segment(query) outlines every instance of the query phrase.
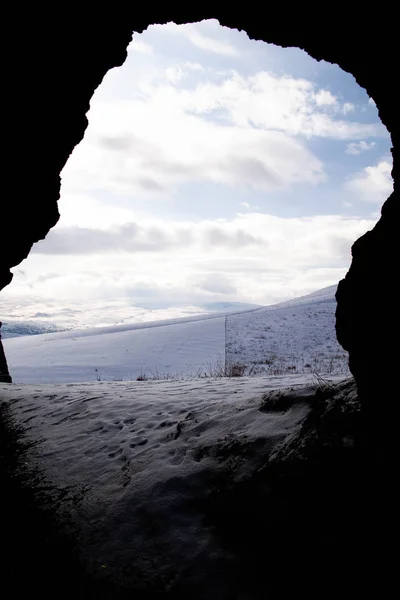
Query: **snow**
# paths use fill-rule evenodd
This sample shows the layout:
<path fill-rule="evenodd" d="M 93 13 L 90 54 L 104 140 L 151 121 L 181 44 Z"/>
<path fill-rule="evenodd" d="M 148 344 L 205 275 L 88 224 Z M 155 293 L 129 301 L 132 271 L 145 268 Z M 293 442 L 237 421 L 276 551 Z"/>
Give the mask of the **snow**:
<path fill-rule="evenodd" d="M 240 375 L 305 373 L 348 374 L 347 355 L 339 345 L 335 337 L 334 316 L 336 305 L 334 295 L 336 287 L 332 286 L 304 297 L 267 307 L 243 311 L 191 316 L 173 319 L 84 329 L 5 339 L 4 344 L 11 375 L 16 383 L 47 383 L 105 381 L 135 381 L 138 377 L 156 379 L 203 377 L 235 373 Z"/>
<path fill-rule="evenodd" d="M 119 580 L 122 572 L 126 584 L 132 585 L 129 573 L 138 573 L 141 586 L 152 585 L 154 581 L 187 581 L 192 598 L 220 599 L 233 581 L 226 576 L 235 566 L 235 558 L 226 554 L 210 526 L 205 523 L 201 504 L 218 484 L 219 478 L 228 477 L 230 482 L 239 482 L 251 476 L 266 463 L 274 452 L 296 435 L 309 412 L 313 393 L 309 376 L 292 375 L 275 377 L 200 379 L 181 381 L 109 382 L 45 385 L 0 385 L 1 398 L 9 407 L 18 425 L 24 428 L 28 449 L 24 461 L 25 468 L 32 473 L 32 485 L 49 496 L 58 519 L 78 543 L 79 555 L 87 570 L 96 573 L 107 568 L 107 576 Z M 289 386 L 295 400 L 284 408 L 269 407 L 267 392 Z M 203 585 L 197 588 L 189 574 L 194 568 Z"/>
<path fill-rule="evenodd" d="M 208 363 L 215 364 L 224 357 L 224 317 L 210 320 L 165 324 L 135 325 L 123 330 L 125 326 L 95 330 L 85 330 L 8 339 L 3 341 L 10 371 L 15 382 L 79 382 L 101 380 L 135 380 L 140 376 L 167 378 L 180 375 L 190 377 L 208 368 Z"/>
<path fill-rule="evenodd" d="M 324 374 L 349 374 L 348 365 L 348 356 L 336 339 L 335 324 L 336 301 L 334 297 L 335 285 L 302 298 L 257 310 L 227 317 L 226 334 L 226 360 L 228 365 L 244 366 L 244 374 L 252 375 L 261 373 L 268 374 L 317 372 Z"/>

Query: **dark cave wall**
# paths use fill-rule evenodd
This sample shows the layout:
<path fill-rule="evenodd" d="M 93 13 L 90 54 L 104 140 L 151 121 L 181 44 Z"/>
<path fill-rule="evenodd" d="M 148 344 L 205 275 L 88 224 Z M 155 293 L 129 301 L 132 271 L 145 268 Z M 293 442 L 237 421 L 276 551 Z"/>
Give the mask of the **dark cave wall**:
<path fill-rule="evenodd" d="M 311 10 L 298 14 L 289 13 L 285 6 L 264 19 L 251 8 L 243 8 L 235 15 L 232 8 L 219 8 L 215 3 L 213 9 L 159 9 L 139 10 L 108 6 L 106 12 L 90 16 L 68 9 L 51 14 L 34 7 L 8 19 L 10 42 L 2 70 L 7 82 L 4 144 L 8 151 L 8 162 L 5 171 L 7 195 L 3 197 L 1 208 L 2 228 L 0 239 L 0 290 L 11 281 L 10 268 L 17 265 L 28 255 L 33 243 L 43 238 L 58 220 L 59 174 L 76 144 L 82 139 L 87 124 L 86 115 L 92 94 L 108 70 L 123 63 L 133 31 L 143 31 L 149 24 L 171 21 L 182 23 L 217 17 L 221 24 L 246 31 L 250 37 L 285 46 L 298 46 L 318 60 L 324 59 L 337 64 L 354 75 L 357 81 L 377 103 L 381 119 L 391 133 L 393 145 L 395 192 L 383 207 L 382 217 L 377 226 L 354 244 L 352 264 L 347 275 L 338 287 L 337 332 L 339 341 L 350 354 L 350 366 L 363 393 L 367 395 L 378 385 L 379 373 L 389 373 L 395 366 L 399 354 L 392 351 L 390 341 L 398 322 L 396 294 L 394 289 L 399 257 L 396 235 L 399 222 L 399 121 L 397 113 L 395 43 L 395 25 L 387 22 L 381 30 L 374 15 L 352 22 L 348 14 L 335 24 L 332 14 L 314 25 Z M 329 17 L 329 31 L 325 28 Z"/>
<path fill-rule="evenodd" d="M 126 48 L 132 38 L 132 26 L 121 20 L 99 21 L 94 28 L 88 20 L 82 22 L 77 15 L 69 15 L 61 20 L 55 17 L 50 23 L 47 15 L 42 18 L 36 13 L 25 17 L 15 30 L 15 39 L 19 42 L 10 62 L 6 64 L 9 95 L 7 99 L 7 111 L 11 118 L 6 124 L 9 151 L 6 175 L 10 196 L 3 200 L 1 211 L 3 234 L 0 238 L 0 290 L 12 280 L 8 270 L 26 258 L 34 242 L 43 239 L 59 218 L 57 204 L 60 188 L 60 173 L 74 147 L 82 140 L 87 124 L 86 113 L 89 108 L 90 98 L 108 70 L 123 63 L 126 57 Z M 4 235 L 6 226 L 9 235 Z"/>

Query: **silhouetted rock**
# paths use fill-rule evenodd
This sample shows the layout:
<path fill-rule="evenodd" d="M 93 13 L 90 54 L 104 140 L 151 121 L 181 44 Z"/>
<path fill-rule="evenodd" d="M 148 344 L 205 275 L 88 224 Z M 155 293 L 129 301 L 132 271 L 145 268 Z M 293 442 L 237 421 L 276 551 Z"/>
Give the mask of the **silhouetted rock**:
<path fill-rule="evenodd" d="M 12 380 L 9 373 L 8 366 L 3 346 L 2 341 L 1 330 L 2 324 L 0 321 L 0 382 L 7 383 L 12 383 Z"/>

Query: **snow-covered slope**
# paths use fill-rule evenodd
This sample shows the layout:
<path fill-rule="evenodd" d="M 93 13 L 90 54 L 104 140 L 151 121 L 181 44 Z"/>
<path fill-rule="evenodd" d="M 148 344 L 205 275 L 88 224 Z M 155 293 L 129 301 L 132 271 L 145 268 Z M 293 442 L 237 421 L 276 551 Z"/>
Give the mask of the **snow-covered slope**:
<path fill-rule="evenodd" d="M 347 373 L 347 357 L 335 339 L 334 314 L 336 305 L 334 297 L 335 285 L 307 296 L 261 309 L 193 316 L 176 319 L 78 330 L 8 339 L 4 343 L 11 374 L 15 382 L 34 383 L 134 380 L 138 378 L 159 378 L 254 374 L 258 373 L 279 374 L 296 372 Z"/>
<path fill-rule="evenodd" d="M 101 328 L 98 332 L 93 329 L 8 339 L 4 343 L 10 371 L 15 382 L 78 382 L 102 380 L 135 380 L 139 377 L 163 378 L 185 376 L 196 376 L 199 371 L 204 371 L 224 358 L 224 316 L 214 319 L 165 324 L 151 323 L 146 328 L 142 325 Z"/>
<path fill-rule="evenodd" d="M 335 330 L 335 315 L 336 303 L 334 295 L 337 286 L 331 286 L 306 296 L 290 301 L 249 312 L 227 316 L 226 331 L 226 361 L 228 368 L 251 375 L 260 373 L 271 374 L 316 372 L 334 374 L 348 374 L 348 355 L 337 342 Z"/>

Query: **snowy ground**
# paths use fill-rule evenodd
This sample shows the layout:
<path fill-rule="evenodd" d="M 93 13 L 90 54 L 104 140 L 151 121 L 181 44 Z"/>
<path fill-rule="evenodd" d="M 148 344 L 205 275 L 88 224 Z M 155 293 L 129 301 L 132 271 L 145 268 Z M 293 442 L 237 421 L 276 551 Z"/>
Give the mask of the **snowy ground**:
<path fill-rule="evenodd" d="M 0 385 L 1 398 L 18 424 L 24 429 L 28 450 L 23 459 L 24 469 L 33 472 L 31 485 L 49 497 L 58 520 L 77 543 L 79 556 L 88 572 L 111 579 L 116 585 L 137 586 L 165 592 L 177 586 L 188 593 L 191 599 L 254 598 L 246 595 L 231 595 L 236 587 L 238 558 L 225 550 L 211 525 L 204 520 L 204 503 L 211 493 L 218 492 L 219 482 L 228 481 L 232 485 L 249 478 L 297 435 L 311 409 L 313 393 L 311 376 L 286 376 L 178 381 L 108 382 L 48 385 Z M 276 391 L 291 386 L 286 396 L 292 399 L 280 405 Z"/>
<path fill-rule="evenodd" d="M 7 339 L 3 341 L 13 381 L 17 383 L 45 383 L 103 381 L 135 381 L 138 377 L 154 379 L 206 377 L 228 375 L 283 374 L 297 373 L 348 374 L 347 355 L 339 345 L 335 337 L 334 316 L 336 305 L 334 295 L 336 287 L 332 286 L 308 296 L 273 306 L 234 313 L 189 316 L 184 318 L 69 331 Z"/>
<path fill-rule="evenodd" d="M 314 372 L 325 374 L 348 374 L 348 356 L 336 339 L 335 324 L 336 302 L 334 296 L 337 287 L 333 286 L 305 297 L 276 305 L 227 317 L 226 330 L 226 365 L 232 365 L 232 370 L 248 375 L 261 374 L 307 373 Z"/>

